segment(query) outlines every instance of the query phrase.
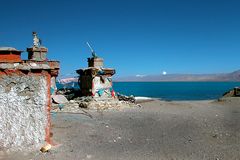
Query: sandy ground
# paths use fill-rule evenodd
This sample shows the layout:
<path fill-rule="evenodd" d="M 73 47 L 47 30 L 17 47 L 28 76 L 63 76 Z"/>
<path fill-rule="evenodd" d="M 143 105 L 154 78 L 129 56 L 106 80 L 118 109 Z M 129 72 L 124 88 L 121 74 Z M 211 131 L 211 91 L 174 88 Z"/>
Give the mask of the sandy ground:
<path fill-rule="evenodd" d="M 87 111 L 91 117 L 81 114 L 57 113 L 52 115 L 53 125 L 54 141 L 59 144 L 48 152 L 43 154 L 38 151 L 25 154 L 21 153 L 13 153 L 7 156 L 2 153 L 0 155 L 2 159 L 22 160 L 27 159 L 42 160 L 86 160 L 90 159 L 97 160 L 187 160 L 233 160 L 240 160 L 240 98 L 228 98 L 221 101 L 188 101 L 176 102 L 154 101 L 142 103 L 142 107 L 130 108 L 119 111 L 115 110 L 101 111 Z"/>

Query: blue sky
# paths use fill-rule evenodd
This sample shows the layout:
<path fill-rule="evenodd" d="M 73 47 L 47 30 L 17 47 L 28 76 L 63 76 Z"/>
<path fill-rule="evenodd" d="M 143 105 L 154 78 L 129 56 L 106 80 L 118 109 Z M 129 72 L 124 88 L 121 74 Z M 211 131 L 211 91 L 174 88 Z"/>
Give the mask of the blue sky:
<path fill-rule="evenodd" d="M 45 46 L 49 49 L 48 58 L 61 61 L 61 74 L 65 75 L 69 73 L 74 73 L 76 69 L 82 68 L 87 66 L 87 59 L 91 54 L 85 43 L 90 41 L 99 56 L 105 58 L 105 67 L 114 67 L 117 71 L 117 76 L 156 74 L 161 74 L 164 70 L 168 73 L 214 73 L 229 72 L 240 69 L 240 1 L 224 0 L 142 0 L 60 0 L 56 1 L 44 0 L 1 0 L 0 25 L 0 46 L 11 46 L 23 50 L 32 45 L 32 31 L 37 31 Z M 26 58 L 27 53 L 23 53 L 23 57 Z"/>

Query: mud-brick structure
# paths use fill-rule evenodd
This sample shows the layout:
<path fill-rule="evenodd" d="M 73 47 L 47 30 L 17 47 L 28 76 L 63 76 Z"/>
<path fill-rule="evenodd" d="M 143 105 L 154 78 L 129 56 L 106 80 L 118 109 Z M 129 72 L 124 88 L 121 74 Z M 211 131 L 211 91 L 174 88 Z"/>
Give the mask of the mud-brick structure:
<path fill-rule="evenodd" d="M 39 58 L 45 56 L 47 52 L 47 48 L 35 45 L 27 49 L 29 53 L 30 60 L 21 60 L 21 51 L 10 47 L 1 47 L 0 50 L 0 123 L 0 150 L 20 150 L 22 149 L 39 147 L 47 143 L 51 143 L 50 138 L 50 112 L 51 94 L 54 94 L 55 82 L 59 69 L 59 61 L 49 61 Z"/>
<path fill-rule="evenodd" d="M 91 96 L 95 98 L 105 99 L 110 98 L 115 98 L 115 93 L 113 89 L 112 78 L 112 77 L 115 73 L 115 69 L 111 68 L 104 68 L 103 65 L 103 60 L 102 58 L 94 57 L 90 57 L 92 58 L 88 58 L 88 68 L 82 69 L 77 70 L 76 72 L 80 75 L 79 78 L 79 83 L 81 91 L 81 94 L 84 96 Z"/>

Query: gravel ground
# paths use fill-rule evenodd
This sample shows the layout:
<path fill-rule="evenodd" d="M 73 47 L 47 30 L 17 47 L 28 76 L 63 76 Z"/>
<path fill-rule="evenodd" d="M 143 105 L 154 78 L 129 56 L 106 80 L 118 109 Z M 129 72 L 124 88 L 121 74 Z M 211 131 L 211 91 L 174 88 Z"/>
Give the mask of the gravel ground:
<path fill-rule="evenodd" d="M 90 111 L 86 110 L 91 116 L 87 116 L 83 114 L 57 113 L 52 115 L 54 140 L 57 145 L 48 152 L 43 154 L 38 151 L 27 153 L 13 153 L 6 155 L 0 155 L 3 159 L 10 160 L 10 159 L 17 160 L 31 159 L 38 160 L 86 160 L 90 159 L 97 160 L 187 160 L 240 160 L 240 98 L 227 98 L 219 101 L 183 101 L 179 102 L 175 101 L 169 102 L 155 100 L 150 102 L 142 103 L 142 107 L 127 108 L 120 110 Z"/>

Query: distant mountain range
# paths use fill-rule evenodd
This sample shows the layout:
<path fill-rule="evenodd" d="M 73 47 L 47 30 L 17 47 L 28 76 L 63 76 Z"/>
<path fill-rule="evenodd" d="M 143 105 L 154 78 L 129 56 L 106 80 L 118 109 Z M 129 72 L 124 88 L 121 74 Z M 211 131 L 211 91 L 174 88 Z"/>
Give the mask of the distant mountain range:
<path fill-rule="evenodd" d="M 209 82 L 217 81 L 221 82 L 222 81 L 239 81 L 240 83 L 240 70 L 238 70 L 230 73 L 212 74 L 175 74 L 157 75 L 140 75 L 124 77 L 120 77 L 116 79 L 114 79 L 114 81 L 119 82 L 124 82 L 122 81 L 129 82 L 153 82 L 176 81 L 184 82 L 185 81 L 211 81 Z"/>

